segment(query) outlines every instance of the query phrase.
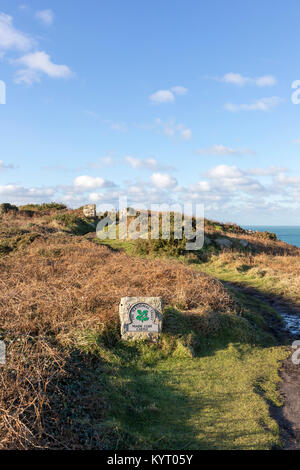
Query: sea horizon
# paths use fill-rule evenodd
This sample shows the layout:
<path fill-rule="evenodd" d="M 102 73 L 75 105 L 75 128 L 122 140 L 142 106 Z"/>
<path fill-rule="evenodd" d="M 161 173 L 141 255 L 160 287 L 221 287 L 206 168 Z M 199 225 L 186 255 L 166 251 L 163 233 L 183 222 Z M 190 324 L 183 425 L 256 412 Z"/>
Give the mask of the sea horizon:
<path fill-rule="evenodd" d="M 276 234 L 277 238 L 280 240 L 300 248 L 300 225 L 242 225 L 242 228 L 250 230 L 266 231 L 270 231 Z"/>

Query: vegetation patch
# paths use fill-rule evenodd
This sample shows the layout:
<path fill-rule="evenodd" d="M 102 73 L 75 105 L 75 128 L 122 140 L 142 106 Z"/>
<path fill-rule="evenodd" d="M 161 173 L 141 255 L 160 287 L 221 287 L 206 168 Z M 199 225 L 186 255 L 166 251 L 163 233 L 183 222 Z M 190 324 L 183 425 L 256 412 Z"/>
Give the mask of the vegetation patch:
<path fill-rule="evenodd" d="M 62 227 L 68 231 L 77 235 L 83 235 L 90 232 L 95 231 L 95 226 L 84 219 L 71 212 L 64 212 L 58 214 L 54 216 L 52 220 L 58 222 Z"/>
<path fill-rule="evenodd" d="M 281 445 L 278 426 L 270 416 L 268 405 L 281 406 L 281 399 L 278 389 L 280 363 L 288 354 L 286 347 L 277 341 L 274 326 L 280 320 L 273 310 L 234 289 L 225 288 L 216 278 L 232 278 L 269 287 L 297 292 L 297 259 L 279 242 L 254 238 L 247 234 L 240 234 L 258 249 L 255 253 L 236 247 L 227 251 L 215 250 L 213 241 L 198 252 L 185 253 L 180 242 L 157 240 L 155 244 L 125 240 L 97 241 L 89 232 L 95 229 L 76 212 L 55 207 L 39 209 L 27 206 L 21 210 L 36 212 L 33 219 L 11 210 L 3 214 L 0 223 L 0 253 L 7 256 L 0 257 L 0 309 L 1 337 L 7 344 L 7 364 L 3 367 L 0 379 L 0 449 L 187 449 L 270 449 Z M 118 308 L 121 296 L 146 296 L 163 296 L 165 303 L 163 332 L 157 344 L 121 341 Z M 219 231 L 212 223 L 210 238 Z M 235 232 L 226 231 L 229 239 Z M 44 214 L 47 209 L 57 211 Z"/>

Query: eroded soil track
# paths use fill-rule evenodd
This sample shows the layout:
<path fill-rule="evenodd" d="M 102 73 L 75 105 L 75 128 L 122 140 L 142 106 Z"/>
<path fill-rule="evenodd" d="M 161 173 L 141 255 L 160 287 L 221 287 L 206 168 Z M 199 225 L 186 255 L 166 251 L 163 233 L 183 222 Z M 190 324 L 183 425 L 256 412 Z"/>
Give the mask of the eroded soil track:
<path fill-rule="evenodd" d="M 284 449 L 289 450 L 300 450 L 300 364 L 293 364 L 292 357 L 296 350 L 291 347 L 291 352 L 290 357 L 283 362 L 281 372 L 282 381 L 280 385 L 280 391 L 284 398 L 284 404 L 282 408 L 274 407 L 271 408 L 271 414 L 278 423 L 281 431 L 281 436 L 284 442 Z M 293 341 L 300 340 L 300 305 L 285 300 L 279 297 L 266 295 L 255 289 L 242 286 L 231 283 L 225 282 L 223 284 L 238 290 L 247 295 L 250 295 L 273 308 L 284 320 L 284 328 L 274 325 L 270 325 L 273 331 L 276 327 L 276 336 L 283 339 L 292 345 Z"/>

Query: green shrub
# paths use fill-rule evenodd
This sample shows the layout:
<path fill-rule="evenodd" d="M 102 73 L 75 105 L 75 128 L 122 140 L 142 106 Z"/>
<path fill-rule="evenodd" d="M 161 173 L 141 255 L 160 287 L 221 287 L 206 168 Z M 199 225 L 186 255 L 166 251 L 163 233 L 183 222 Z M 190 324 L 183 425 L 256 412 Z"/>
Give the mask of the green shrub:
<path fill-rule="evenodd" d="M 75 234 L 82 235 L 95 230 L 94 226 L 92 225 L 82 218 L 71 212 L 64 212 L 66 213 L 61 213 L 54 216 L 55 217 L 51 220 L 56 220 L 59 224 L 63 225 L 67 230 Z"/>
<path fill-rule="evenodd" d="M 185 253 L 185 249 L 186 241 L 185 239 L 179 240 L 172 238 L 169 240 L 164 240 L 160 238 L 156 240 L 148 240 L 138 239 L 135 244 L 134 250 L 135 254 L 142 255 L 164 255 L 172 257 L 177 257 Z"/>
<path fill-rule="evenodd" d="M 13 205 L 12 205 L 9 203 L 2 203 L 0 206 L 0 215 L 5 214 L 11 212 L 9 211 L 17 212 L 18 210 L 17 206 Z"/>
<path fill-rule="evenodd" d="M 35 240 L 40 237 L 40 234 L 36 233 L 27 233 L 25 234 L 9 238 L 0 239 L 0 255 L 5 255 L 13 251 L 24 248 L 29 245 Z"/>
<path fill-rule="evenodd" d="M 22 210 L 27 211 L 41 212 L 40 211 L 64 210 L 67 209 L 67 206 L 63 204 L 59 203 L 51 202 L 52 203 L 34 204 L 29 204 L 18 207 Z"/>
<path fill-rule="evenodd" d="M 277 239 L 277 238 L 276 234 L 271 232 L 265 231 L 263 232 L 256 232 L 255 235 L 261 238 L 269 240 L 273 240 L 276 241 Z"/>

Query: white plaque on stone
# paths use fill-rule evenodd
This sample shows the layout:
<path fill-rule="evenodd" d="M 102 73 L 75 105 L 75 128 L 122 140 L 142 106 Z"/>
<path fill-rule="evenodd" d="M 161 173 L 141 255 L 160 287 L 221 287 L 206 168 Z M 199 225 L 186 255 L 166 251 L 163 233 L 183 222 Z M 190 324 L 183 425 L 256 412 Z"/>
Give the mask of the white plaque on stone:
<path fill-rule="evenodd" d="M 121 299 L 119 308 L 121 325 L 121 333 L 123 339 L 144 339 L 157 340 L 162 328 L 162 313 L 163 303 L 161 297 L 125 297 Z"/>

